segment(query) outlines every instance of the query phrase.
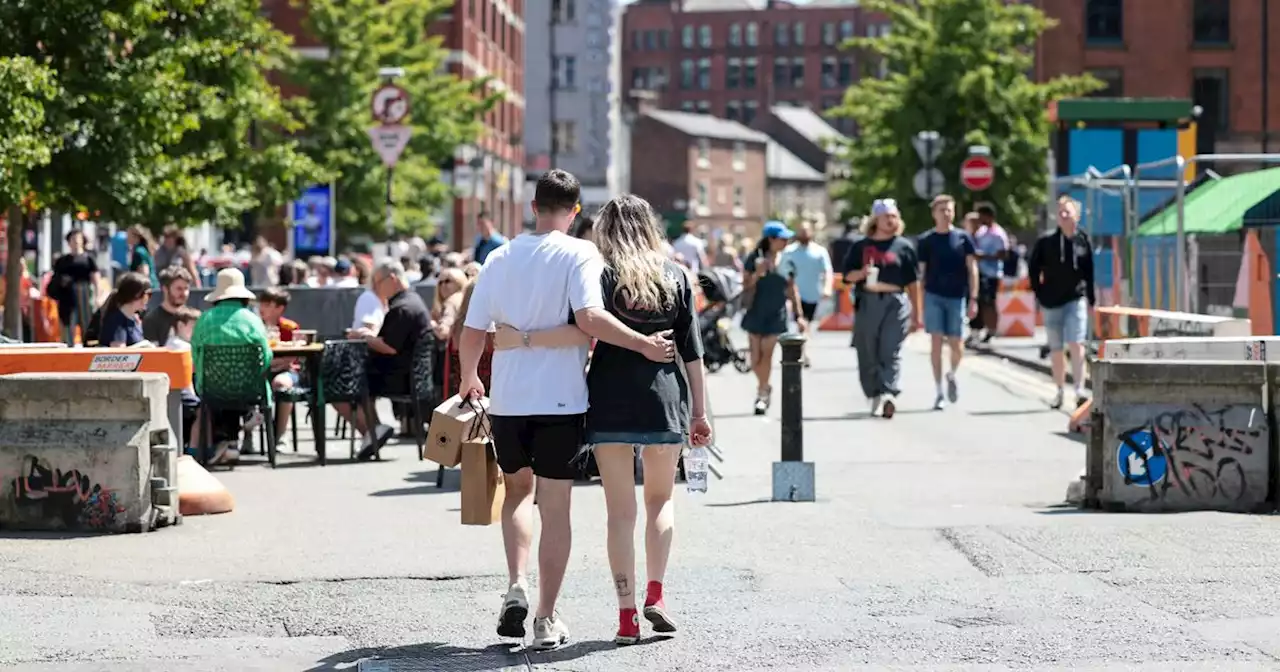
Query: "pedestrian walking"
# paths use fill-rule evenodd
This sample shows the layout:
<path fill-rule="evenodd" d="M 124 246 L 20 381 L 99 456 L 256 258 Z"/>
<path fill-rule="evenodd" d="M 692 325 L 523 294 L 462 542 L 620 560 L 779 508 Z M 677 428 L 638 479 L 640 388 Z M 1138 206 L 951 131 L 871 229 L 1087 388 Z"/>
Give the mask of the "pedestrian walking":
<path fill-rule="evenodd" d="M 666 331 L 646 336 L 626 327 L 606 310 L 600 281 L 605 264 L 593 243 L 566 235 L 580 209 L 580 181 L 564 170 L 548 170 L 537 182 L 532 206 L 536 215 L 535 229 L 490 252 L 473 288 L 460 344 L 461 394 L 474 399 L 486 393 L 477 371 L 490 326 L 506 325 L 524 333 L 552 329 L 573 320 L 582 334 L 555 346 L 532 345 L 494 352 L 490 408 L 493 444 L 499 466 L 506 475 L 502 522 L 510 585 L 502 603 L 497 631 L 502 637 L 524 637 L 528 606 L 526 568 L 532 540 L 532 513 L 535 476 L 542 529 L 539 552 L 539 599 L 533 625 L 533 649 L 556 649 L 569 640 L 569 628 L 556 612 L 556 604 L 571 552 L 570 491 L 578 471 L 575 465 L 582 444 L 588 396 L 585 374 L 589 337 L 641 353 L 653 361 L 674 361 L 675 346 Z"/>
<path fill-rule="evenodd" d="M 757 394 L 753 409 L 756 416 L 765 414 L 770 405 L 772 388 L 770 382 L 773 355 L 778 337 L 788 330 L 788 300 L 794 306 L 801 306 L 800 299 L 794 280 L 796 273 L 781 253 L 794 235 L 793 231 L 780 221 L 770 221 L 764 225 L 761 238 L 754 251 L 744 262 L 744 300 L 747 306 L 740 325 L 748 334 L 751 364 L 757 380 Z M 802 330 L 807 328 L 807 323 L 802 316 L 797 322 Z"/>
<path fill-rule="evenodd" d="M 977 328 L 984 331 L 981 340 L 985 343 L 990 341 L 997 333 L 999 316 L 997 301 L 1002 278 L 1005 274 L 1004 264 L 1010 256 L 1011 240 L 1007 232 L 996 220 L 995 206 L 990 203 L 981 203 L 976 207 L 977 227 L 974 236 L 977 253 L 979 274 L 978 301 L 978 313 L 975 324 Z"/>
<path fill-rule="evenodd" d="M 1030 254 L 1028 270 L 1031 287 L 1044 312 L 1044 319 L 1052 371 L 1056 392 L 1051 404 L 1051 408 L 1061 408 L 1064 401 L 1065 377 L 1065 348 L 1069 349 L 1077 406 L 1087 399 L 1084 383 L 1085 342 L 1088 329 L 1089 311 L 1095 304 L 1095 296 L 1092 245 L 1086 233 L 1078 229 L 1080 203 L 1066 194 L 1058 199 L 1058 228 L 1037 240 Z"/>
<path fill-rule="evenodd" d="M 675 362 L 652 362 L 629 350 L 602 343 L 595 347 L 587 377 L 590 404 L 586 417 L 586 443 L 594 452 L 605 492 L 608 521 L 607 545 L 610 568 L 619 608 L 619 627 L 615 640 L 620 645 L 636 644 L 640 638 L 634 540 L 637 511 L 635 488 L 635 452 L 640 451 L 644 473 L 647 584 L 643 614 L 657 633 L 674 633 L 677 628 L 665 605 L 663 584 L 671 548 L 674 517 L 671 499 L 683 444 L 706 445 L 712 433 L 706 414 L 702 350 L 687 272 L 663 253 L 662 232 L 647 201 L 630 194 L 616 197 L 602 208 L 596 226 L 596 240 L 606 266 L 601 282 L 606 309 L 626 326 L 646 335 L 670 330 L 685 371 Z M 532 345 L 555 337 L 554 330 L 528 334 L 500 327 L 496 344 L 499 350 L 520 346 L 527 334 Z"/>
<path fill-rule="evenodd" d="M 931 362 L 936 390 L 934 409 L 939 410 L 958 400 L 958 385 L 956 375 L 963 357 L 965 322 L 977 315 L 978 270 L 975 243 L 969 232 L 954 227 L 955 199 L 948 195 L 939 195 L 930 203 L 935 228 L 920 238 L 918 248 L 923 280 L 923 317 L 925 330 L 931 336 Z M 944 380 L 942 354 L 944 344 L 950 353 L 950 366 Z"/>
<path fill-rule="evenodd" d="M 832 293 L 833 270 L 830 256 L 826 248 L 812 241 L 812 225 L 808 222 L 803 222 L 797 229 L 794 243 L 789 246 L 784 253 L 787 261 L 795 273 L 795 282 L 800 301 L 797 324 L 802 316 L 805 327 L 801 329 L 801 333 L 807 336 L 818 309 L 820 302 L 830 298 Z M 810 367 L 810 357 L 806 348 L 803 358 L 803 366 Z"/>
<path fill-rule="evenodd" d="M 846 281 L 855 285 L 855 318 L 854 337 L 861 387 L 870 405 L 871 414 L 892 418 L 896 411 L 896 398 L 901 392 L 901 347 L 907 335 L 921 326 L 917 252 L 911 242 L 902 235 L 904 224 L 896 202 L 892 198 L 873 202 L 872 215 L 864 221 L 863 237 L 850 247 L 844 270 Z"/>
<path fill-rule="evenodd" d="M 76 345 L 76 329 L 80 329 L 82 342 L 90 322 L 90 318 L 97 308 L 97 293 L 101 275 L 94 256 L 86 250 L 85 233 L 80 229 L 75 229 L 66 234 L 65 239 L 70 250 L 54 262 L 52 279 L 49 284 L 49 296 L 57 302 L 60 321 L 63 327 L 63 341 L 69 346 Z"/>

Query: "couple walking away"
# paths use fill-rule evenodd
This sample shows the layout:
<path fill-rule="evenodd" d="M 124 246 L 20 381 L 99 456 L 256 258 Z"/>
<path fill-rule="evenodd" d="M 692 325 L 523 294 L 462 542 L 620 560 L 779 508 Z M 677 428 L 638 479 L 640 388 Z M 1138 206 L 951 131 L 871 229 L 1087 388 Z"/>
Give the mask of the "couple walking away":
<path fill-rule="evenodd" d="M 491 253 L 475 282 L 460 348 L 462 394 L 478 397 L 486 392 L 476 370 L 490 329 L 496 329 L 490 407 L 494 448 L 499 466 L 506 475 L 502 527 L 510 582 L 496 629 L 501 636 L 523 638 L 528 614 L 527 567 L 531 547 L 535 480 L 542 532 L 538 556 L 539 598 L 534 620 L 532 648 L 549 651 L 568 642 L 570 630 L 555 608 L 571 551 L 570 501 L 573 483 L 587 450 L 594 450 L 605 490 L 610 571 L 619 605 L 618 644 L 635 644 L 640 638 L 633 538 L 636 519 L 634 453 L 640 448 L 643 462 L 648 582 L 643 613 L 657 632 L 674 633 L 677 627 L 666 607 L 662 588 L 672 541 L 674 519 L 671 498 L 683 444 L 707 445 L 711 432 L 705 413 L 703 359 L 688 276 L 663 253 L 663 236 L 647 201 L 623 194 L 603 207 L 596 219 L 594 243 L 566 234 L 581 209 L 579 180 L 563 170 L 550 170 L 537 182 L 533 203 L 537 227 Z M 584 376 L 591 339 L 598 340 L 588 375 Z"/>

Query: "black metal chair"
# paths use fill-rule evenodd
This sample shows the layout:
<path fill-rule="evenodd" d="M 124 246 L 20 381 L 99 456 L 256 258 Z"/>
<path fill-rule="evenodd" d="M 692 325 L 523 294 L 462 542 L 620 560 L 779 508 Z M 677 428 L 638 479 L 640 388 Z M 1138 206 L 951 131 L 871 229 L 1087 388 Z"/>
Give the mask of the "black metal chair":
<path fill-rule="evenodd" d="M 367 414 L 373 409 L 369 394 L 367 373 L 368 365 L 368 345 L 362 340 L 334 340 L 325 342 L 325 348 L 321 357 L 320 374 L 324 381 L 324 395 L 326 403 L 347 403 L 358 409 L 365 409 Z M 350 433 L 350 458 L 354 459 L 356 455 L 355 439 L 357 433 L 353 427 Z M 369 417 L 371 422 L 377 418 L 370 413 Z M 326 431 L 324 427 L 317 431 Z"/>
<path fill-rule="evenodd" d="M 433 374 L 436 356 L 436 341 L 432 335 L 427 335 L 416 344 L 414 348 L 410 380 L 412 389 L 406 395 L 389 395 L 385 397 L 393 403 L 411 406 L 414 436 L 417 444 L 419 461 L 424 460 L 426 437 L 426 414 L 423 406 L 434 408 L 433 402 L 436 397 L 436 389 Z"/>
<path fill-rule="evenodd" d="M 241 345 L 201 346 L 201 383 L 196 392 L 201 402 L 201 427 L 198 458 L 203 466 L 208 464 L 213 436 L 213 418 L 223 412 L 234 412 L 246 414 L 258 409 L 263 413 L 266 438 L 266 451 L 270 465 L 274 468 L 276 463 L 275 425 L 268 418 L 274 418 L 272 398 L 268 391 L 269 383 L 262 378 L 266 365 L 266 353 L 258 343 Z"/>

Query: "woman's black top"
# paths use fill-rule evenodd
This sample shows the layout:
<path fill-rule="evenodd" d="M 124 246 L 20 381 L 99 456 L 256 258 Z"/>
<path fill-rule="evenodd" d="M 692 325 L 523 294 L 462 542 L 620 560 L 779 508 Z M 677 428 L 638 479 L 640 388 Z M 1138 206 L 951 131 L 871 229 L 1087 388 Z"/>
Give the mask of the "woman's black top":
<path fill-rule="evenodd" d="M 651 361 L 639 353 L 598 341 L 595 347 L 587 377 L 589 392 L 589 407 L 586 424 L 588 432 L 671 433 L 686 435 L 689 422 L 688 386 L 677 362 L 661 363 Z M 703 348 L 698 331 L 691 285 L 685 271 L 672 261 L 667 261 L 663 272 L 675 282 L 676 292 L 674 304 L 670 309 L 654 311 L 632 308 L 624 291 L 618 290 L 616 274 L 608 268 L 602 276 L 603 295 L 606 309 L 629 328 L 646 335 L 672 329 L 678 355 L 685 363 L 702 360 Z"/>

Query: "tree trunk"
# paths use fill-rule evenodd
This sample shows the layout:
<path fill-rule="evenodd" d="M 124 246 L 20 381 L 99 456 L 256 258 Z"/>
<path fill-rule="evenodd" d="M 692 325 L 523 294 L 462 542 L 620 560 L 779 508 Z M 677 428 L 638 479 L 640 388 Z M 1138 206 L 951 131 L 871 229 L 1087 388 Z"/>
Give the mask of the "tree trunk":
<path fill-rule="evenodd" d="M 22 340 L 21 287 L 23 256 L 23 232 L 25 221 L 21 207 L 10 207 L 7 222 L 7 261 L 5 265 L 4 326 L 4 333 L 14 339 Z"/>

